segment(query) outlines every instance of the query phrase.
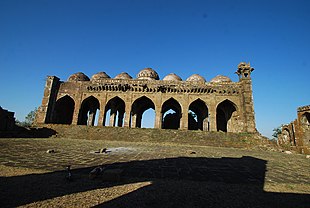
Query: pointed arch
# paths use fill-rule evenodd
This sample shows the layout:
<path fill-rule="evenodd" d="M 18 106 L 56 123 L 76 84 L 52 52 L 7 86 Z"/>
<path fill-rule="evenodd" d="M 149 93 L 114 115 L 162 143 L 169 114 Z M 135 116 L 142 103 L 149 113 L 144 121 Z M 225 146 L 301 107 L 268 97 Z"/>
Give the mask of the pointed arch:
<path fill-rule="evenodd" d="M 162 122 L 163 120 L 162 127 L 164 129 L 179 129 L 180 127 L 180 121 L 182 114 L 182 108 L 178 101 L 173 98 L 170 98 L 163 103 L 162 108 Z"/>
<path fill-rule="evenodd" d="M 134 101 L 132 105 L 131 114 L 131 127 L 136 127 L 140 128 L 142 127 L 142 123 L 143 117 L 144 112 L 150 109 L 153 109 L 154 119 L 155 121 L 155 105 L 153 101 L 149 98 L 145 96 L 142 96 Z M 153 125 L 154 127 L 154 124 Z"/>
<path fill-rule="evenodd" d="M 59 124 L 72 124 L 74 110 L 75 104 L 74 100 L 70 96 L 66 95 L 65 96 L 61 98 L 56 101 L 55 109 L 53 119 L 54 123 Z"/>
<path fill-rule="evenodd" d="M 125 104 L 124 100 L 117 96 L 115 96 L 115 97 L 109 100 L 105 108 L 104 119 L 104 124 L 102 125 L 109 126 L 115 126 L 122 127 L 124 124 L 125 108 Z"/>
<path fill-rule="evenodd" d="M 303 125 L 309 125 L 310 123 L 310 113 L 308 112 L 304 112 L 306 113 L 303 113 L 301 117 L 301 121 Z"/>
<path fill-rule="evenodd" d="M 93 96 L 91 96 L 83 100 L 79 113 L 78 121 L 78 125 L 83 125 L 94 126 L 95 124 L 95 122 L 96 114 L 100 114 L 98 112 L 100 108 L 100 104 L 98 100 L 98 99 Z"/>
<path fill-rule="evenodd" d="M 208 108 L 204 101 L 198 98 L 189 105 L 188 114 L 188 129 L 191 130 L 204 130 L 208 131 L 209 129 L 208 112 Z"/>
<path fill-rule="evenodd" d="M 227 99 L 220 103 L 219 103 L 216 109 L 216 115 L 217 131 L 230 132 L 234 131 L 233 130 L 232 126 L 237 125 L 235 122 L 237 115 L 237 108 L 235 104 L 231 101 Z"/>

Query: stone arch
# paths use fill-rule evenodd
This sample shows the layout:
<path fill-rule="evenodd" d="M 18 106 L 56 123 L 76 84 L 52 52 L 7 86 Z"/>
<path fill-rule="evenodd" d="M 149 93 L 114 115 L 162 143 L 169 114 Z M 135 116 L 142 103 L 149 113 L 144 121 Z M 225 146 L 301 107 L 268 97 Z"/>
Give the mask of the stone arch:
<path fill-rule="evenodd" d="M 188 129 L 191 130 L 209 130 L 208 112 L 208 108 L 204 101 L 198 98 L 189 105 L 189 110 L 188 108 L 189 113 L 188 118 Z"/>
<path fill-rule="evenodd" d="M 100 104 L 98 100 L 98 99 L 93 96 L 91 96 L 83 100 L 79 113 L 78 121 L 78 125 L 83 125 L 94 126 L 95 124 L 95 119 L 97 112 L 100 108 Z"/>
<path fill-rule="evenodd" d="M 109 100 L 105 108 L 104 119 L 104 125 L 111 126 L 115 126 L 122 127 L 124 124 L 125 107 L 125 103 L 124 100 L 117 96 L 115 96 L 115 97 Z M 109 118 L 109 124 L 106 124 L 107 115 L 108 111 L 110 111 Z"/>
<path fill-rule="evenodd" d="M 230 132 L 234 132 L 237 127 L 237 119 L 238 117 L 237 112 L 237 108 L 235 104 L 231 101 L 227 99 L 217 105 L 216 111 L 216 115 L 217 131 Z"/>
<path fill-rule="evenodd" d="M 306 113 L 303 113 L 301 117 L 301 121 L 303 125 L 310 125 L 310 113 L 308 112 L 304 112 Z"/>
<path fill-rule="evenodd" d="M 290 130 L 288 128 L 284 128 L 282 131 L 282 139 L 284 144 L 288 144 L 292 143 L 291 134 Z"/>
<path fill-rule="evenodd" d="M 75 104 L 74 100 L 69 95 L 65 95 L 57 100 L 56 102 L 55 109 L 53 117 L 54 117 L 53 121 L 55 121 L 52 123 L 61 124 L 72 124 L 73 117 Z"/>
<path fill-rule="evenodd" d="M 136 127 L 141 128 L 142 120 L 143 113 L 149 109 L 151 109 L 155 110 L 155 105 L 153 101 L 149 98 L 145 96 L 142 96 L 134 101 L 132 105 L 131 112 L 131 127 Z"/>
<path fill-rule="evenodd" d="M 170 98 L 163 103 L 161 113 L 162 111 L 162 122 L 163 120 L 162 127 L 164 129 L 179 129 L 180 127 L 180 121 L 182 114 L 182 108 L 178 101 L 173 98 Z M 171 112 L 168 111 L 173 111 L 173 113 Z"/>

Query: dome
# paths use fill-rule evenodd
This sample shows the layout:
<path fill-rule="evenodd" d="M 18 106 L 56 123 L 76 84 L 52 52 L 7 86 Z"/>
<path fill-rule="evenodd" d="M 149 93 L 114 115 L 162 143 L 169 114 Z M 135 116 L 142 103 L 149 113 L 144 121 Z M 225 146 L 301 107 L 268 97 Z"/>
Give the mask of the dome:
<path fill-rule="evenodd" d="M 165 81 L 182 81 L 182 79 L 177 75 L 173 73 L 171 73 L 167 75 L 162 79 Z"/>
<path fill-rule="evenodd" d="M 186 79 L 186 81 L 195 82 L 206 82 L 205 78 L 198 74 L 194 74 L 192 75 Z"/>
<path fill-rule="evenodd" d="M 146 69 L 143 69 L 138 73 L 137 78 L 138 79 L 155 80 L 159 80 L 159 77 L 156 71 L 155 71 L 151 68 L 144 68 Z"/>
<path fill-rule="evenodd" d="M 221 75 L 217 75 L 217 76 L 213 78 L 210 82 L 213 83 L 228 82 L 232 82 L 232 81 L 229 77 Z"/>
<path fill-rule="evenodd" d="M 123 72 L 119 74 L 114 78 L 117 79 L 132 79 L 132 77 L 128 74 L 129 73 Z"/>
<path fill-rule="evenodd" d="M 111 77 L 104 72 L 99 72 L 95 74 L 94 74 L 91 79 L 92 80 L 97 80 L 110 78 Z"/>
<path fill-rule="evenodd" d="M 79 73 L 72 74 L 68 79 L 68 81 L 88 81 L 90 80 L 88 76 L 87 76 L 83 73 L 81 72 L 77 72 Z"/>

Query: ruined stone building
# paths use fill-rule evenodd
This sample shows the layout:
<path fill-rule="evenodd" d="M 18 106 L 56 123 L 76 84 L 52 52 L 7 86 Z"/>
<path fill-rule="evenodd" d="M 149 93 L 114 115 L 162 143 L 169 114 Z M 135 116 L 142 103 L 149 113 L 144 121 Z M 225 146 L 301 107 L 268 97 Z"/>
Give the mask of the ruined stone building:
<path fill-rule="evenodd" d="M 10 131 L 14 129 L 15 127 L 15 123 L 14 112 L 10 112 L 10 111 L 3 109 L 0 105 L 0 131 Z"/>
<path fill-rule="evenodd" d="M 293 149 L 295 149 L 302 153 L 310 154 L 310 105 L 306 106 L 300 107 L 297 110 L 297 119 L 296 119 L 290 123 L 282 126 L 282 129 L 281 134 L 278 135 L 278 144 L 282 146 L 289 146 Z"/>
<path fill-rule="evenodd" d="M 110 78 L 104 71 L 93 75 L 90 79 L 85 74 L 80 72 L 70 76 L 67 81 L 61 81 L 57 76 L 48 76 L 46 81 L 42 103 L 38 110 L 36 121 L 37 124 L 44 124 L 51 123 L 58 124 L 112 126 L 138 128 L 142 127 L 142 120 L 145 112 L 149 109 L 153 109 L 154 114 L 154 128 L 171 129 L 183 129 L 209 131 L 238 132 L 256 132 L 253 103 L 251 73 L 254 69 L 248 64 L 242 62 L 238 66 L 236 73 L 239 77 L 239 82 L 232 82 L 229 77 L 219 75 L 207 82 L 204 77 L 194 74 L 184 80 L 174 73 L 169 74 L 160 80 L 157 72 L 150 68 L 146 68 L 140 71 L 135 79 L 128 74 L 124 72 L 118 75 L 114 78 Z"/>

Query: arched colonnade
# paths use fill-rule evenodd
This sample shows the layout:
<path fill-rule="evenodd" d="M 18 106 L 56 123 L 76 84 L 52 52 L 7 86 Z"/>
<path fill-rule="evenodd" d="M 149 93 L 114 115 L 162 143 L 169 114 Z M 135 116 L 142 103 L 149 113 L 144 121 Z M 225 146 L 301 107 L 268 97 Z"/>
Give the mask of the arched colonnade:
<path fill-rule="evenodd" d="M 118 96 L 113 97 L 105 102 L 101 101 L 93 96 L 89 96 L 82 101 L 80 105 L 76 105 L 77 102 L 69 95 L 65 95 L 57 100 L 56 103 L 54 113 L 53 123 L 62 124 L 73 124 L 95 126 L 93 125 L 104 126 L 112 126 L 138 128 L 142 127 L 142 120 L 146 111 L 150 109 L 154 112 L 154 128 L 171 129 L 186 129 L 193 130 L 214 131 L 233 132 L 237 128 L 232 128 L 233 125 L 238 125 L 238 118 L 240 114 L 236 104 L 228 99 L 223 100 L 216 104 L 214 109 L 209 109 L 209 105 L 203 100 L 198 98 L 189 103 L 188 106 L 182 106 L 182 103 L 175 98 L 171 97 L 159 103 L 154 101 L 149 97 L 144 95 L 137 98 L 130 102 L 130 105 L 126 105 L 125 99 Z M 73 118 L 76 113 L 77 118 Z"/>

